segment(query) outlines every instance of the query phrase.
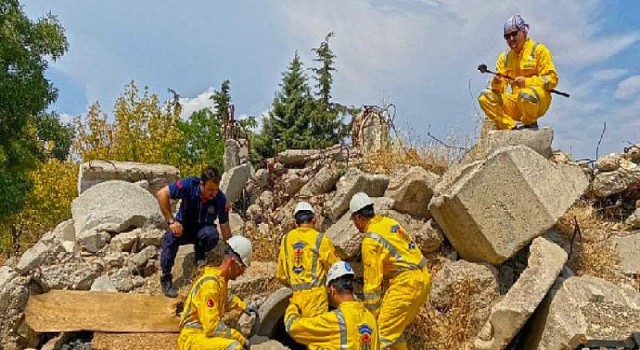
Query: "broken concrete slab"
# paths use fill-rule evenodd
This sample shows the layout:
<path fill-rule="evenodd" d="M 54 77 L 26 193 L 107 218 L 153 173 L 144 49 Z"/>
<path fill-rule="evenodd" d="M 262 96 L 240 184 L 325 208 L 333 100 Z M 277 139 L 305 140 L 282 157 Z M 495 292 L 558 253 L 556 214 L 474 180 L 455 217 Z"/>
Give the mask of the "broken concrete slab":
<path fill-rule="evenodd" d="M 42 279 L 50 289 L 89 290 L 95 279 L 99 277 L 102 270 L 101 266 L 97 264 L 81 263 L 71 262 L 73 263 L 69 263 L 50 265 L 41 267 Z"/>
<path fill-rule="evenodd" d="M 25 339 L 20 336 L 20 326 L 23 322 L 23 312 L 29 298 L 28 279 L 19 276 L 17 271 L 6 266 L 0 266 L 0 323 L 3 327 L 0 327 L 0 349 L 18 349 L 24 347 Z"/>
<path fill-rule="evenodd" d="M 128 182 L 137 182 L 143 180 L 148 180 L 151 193 L 155 194 L 158 190 L 172 182 L 178 180 L 180 176 L 180 172 L 176 167 L 162 164 L 151 164 L 132 162 L 108 161 L 94 160 L 81 164 L 79 169 L 78 182 L 78 194 L 81 194 L 88 189 L 96 184 L 112 180 L 120 180 Z"/>
<path fill-rule="evenodd" d="M 320 159 L 338 159 L 342 158 L 341 154 L 343 150 L 340 144 L 323 149 L 290 149 L 279 153 L 276 157 L 279 162 L 283 165 L 289 167 L 301 166 Z"/>
<path fill-rule="evenodd" d="M 77 237 L 77 242 L 81 248 L 88 252 L 95 253 L 107 245 L 111 237 L 110 237 L 109 233 L 102 231 L 98 231 L 94 229 L 89 229 L 81 232 Z"/>
<path fill-rule="evenodd" d="M 468 164 L 479 160 L 483 160 L 500 148 L 521 145 L 528 147 L 545 158 L 549 158 L 552 153 L 551 147 L 554 135 L 553 129 L 548 127 L 543 127 L 537 130 L 533 129 L 526 129 L 514 131 L 492 130 L 485 133 L 480 139 L 477 144 L 468 151 L 463 157 L 460 162 L 462 164 Z"/>
<path fill-rule="evenodd" d="M 118 252 L 131 252 L 137 245 L 139 237 L 142 232 L 142 229 L 138 228 L 131 231 L 118 234 L 112 238 L 109 244 L 111 250 Z"/>
<path fill-rule="evenodd" d="M 640 233 L 636 233 L 623 237 L 618 237 L 614 238 L 614 248 L 619 258 L 619 264 L 625 274 L 627 274 L 631 276 L 640 275 L 640 260 L 638 255 L 640 252 Z"/>
<path fill-rule="evenodd" d="M 632 228 L 640 228 L 640 208 L 637 208 L 624 222 Z"/>
<path fill-rule="evenodd" d="M 361 191 L 366 193 L 371 197 L 382 197 L 389 183 L 389 176 L 378 174 L 370 174 L 364 173 L 354 168 L 350 168 L 344 176 L 337 183 L 337 190 L 331 204 L 331 214 L 333 219 L 336 220 L 345 213 L 348 209 L 351 198 L 354 194 Z"/>
<path fill-rule="evenodd" d="M 365 236 L 359 232 L 352 222 L 350 214 L 346 213 L 334 224 L 327 229 L 325 233 L 332 241 L 341 259 L 346 260 L 354 257 L 360 252 L 362 240 Z"/>
<path fill-rule="evenodd" d="M 543 299 L 560 273 L 568 257 L 566 252 L 560 247 L 544 238 L 537 238 L 532 242 L 527 267 L 516 282 L 502 299 L 493 306 L 489 319 L 482 328 L 474 343 L 474 349 L 481 350 L 501 350 L 506 348 L 517 333 L 524 325 Z"/>
<path fill-rule="evenodd" d="M 223 166 L 225 172 L 231 169 L 240 165 L 240 158 L 239 154 L 240 150 L 240 146 L 239 142 L 233 139 L 226 139 L 224 149 Z"/>
<path fill-rule="evenodd" d="M 71 209 L 76 233 L 78 236 L 85 231 L 92 229 L 116 233 L 131 230 L 131 228 L 149 226 L 161 228 L 165 225 L 157 200 L 154 196 L 137 185 L 123 181 L 115 180 L 97 184 L 84 192 L 72 202 Z"/>
<path fill-rule="evenodd" d="M 139 248 L 142 248 L 150 246 L 161 247 L 164 235 L 166 231 L 158 228 L 150 227 L 151 228 L 146 228 L 141 231 L 139 235 Z"/>
<path fill-rule="evenodd" d="M 229 215 L 229 222 L 230 228 L 232 235 L 241 235 L 244 233 L 244 229 L 245 223 L 241 216 L 238 213 L 234 212 L 230 212 Z"/>
<path fill-rule="evenodd" d="M 104 275 L 99 277 L 94 280 L 91 286 L 90 291 L 116 292 L 117 292 L 117 290 L 110 277 L 106 275 Z"/>
<path fill-rule="evenodd" d="M 332 162 L 333 163 L 326 164 L 301 188 L 299 194 L 302 196 L 314 196 L 329 192 L 336 184 L 340 177 L 340 170 L 336 164 Z"/>
<path fill-rule="evenodd" d="M 444 192 L 431 200 L 429 210 L 456 250 L 464 259 L 476 262 L 488 262 L 497 266 L 514 255 L 534 238 L 548 231 L 565 212 L 587 189 L 588 179 L 577 166 L 552 163 L 534 151 L 524 146 L 513 146 L 501 149 L 490 156 L 486 160 L 463 176 Z"/>
<path fill-rule="evenodd" d="M 428 210 L 428 205 L 434 193 L 434 189 L 439 181 L 439 176 L 424 169 L 418 165 L 410 168 L 401 175 L 391 179 L 384 195 L 395 200 L 394 209 L 400 212 L 427 218 L 431 216 Z"/>
<path fill-rule="evenodd" d="M 252 167 L 249 163 L 240 165 L 229 170 L 224 173 L 220 182 L 220 188 L 225 195 L 228 202 L 232 203 L 239 199 L 243 189 L 251 175 L 252 171 Z"/>
<path fill-rule="evenodd" d="M 580 340 L 597 339 L 613 339 L 618 340 L 625 339 L 640 328 L 640 293 L 628 286 L 617 286 L 612 283 L 593 276 L 584 276 L 580 277 L 570 277 L 558 284 L 557 289 L 545 299 L 545 303 L 537 313 L 532 323 L 532 329 L 522 349 L 530 350 L 537 349 L 542 350 L 571 349 L 576 348 Z"/>
<path fill-rule="evenodd" d="M 608 172 L 616 170 L 620 167 L 621 156 L 615 153 L 610 153 L 612 154 L 606 155 L 601 157 L 596 160 L 595 165 L 596 169 L 601 172 Z"/>
<path fill-rule="evenodd" d="M 27 273 L 33 269 L 38 267 L 48 262 L 52 259 L 55 252 L 52 252 L 51 245 L 46 244 L 44 241 L 40 241 L 23 253 L 18 262 L 16 266 L 16 270 L 21 274 Z"/>
<path fill-rule="evenodd" d="M 590 193 L 595 196 L 603 198 L 615 194 L 623 192 L 632 185 L 640 182 L 640 167 L 634 163 L 629 163 L 634 165 L 626 168 L 625 167 L 621 167 L 614 171 L 608 172 L 597 173 L 591 183 Z"/>

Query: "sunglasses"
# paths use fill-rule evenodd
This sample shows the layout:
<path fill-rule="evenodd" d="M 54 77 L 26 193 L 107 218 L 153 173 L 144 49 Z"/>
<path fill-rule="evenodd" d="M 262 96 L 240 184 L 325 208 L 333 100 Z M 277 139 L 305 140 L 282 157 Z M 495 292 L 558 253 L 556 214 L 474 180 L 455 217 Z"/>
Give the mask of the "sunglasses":
<path fill-rule="evenodd" d="M 513 31 L 513 32 L 505 34 L 504 37 L 505 40 L 508 40 L 513 37 L 515 38 L 518 35 L 519 31 Z"/>

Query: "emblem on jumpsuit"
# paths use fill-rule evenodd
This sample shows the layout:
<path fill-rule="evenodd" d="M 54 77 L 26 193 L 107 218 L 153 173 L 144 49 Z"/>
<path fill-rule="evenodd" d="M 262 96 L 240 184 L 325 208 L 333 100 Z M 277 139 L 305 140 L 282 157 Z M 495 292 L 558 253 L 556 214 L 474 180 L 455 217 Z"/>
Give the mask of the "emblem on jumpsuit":
<path fill-rule="evenodd" d="M 360 349 L 363 350 L 370 350 L 371 346 L 371 340 L 372 330 L 367 324 L 363 324 L 358 327 L 358 330 L 360 334 Z"/>
<path fill-rule="evenodd" d="M 303 262 L 303 258 L 305 243 L 303 242 L 298 242 L 294 244 L 293 243 L 294 259 L 294 264 L 293 269 L 294 273 L 299 274 L 303 272 L 304 270 Z"/>

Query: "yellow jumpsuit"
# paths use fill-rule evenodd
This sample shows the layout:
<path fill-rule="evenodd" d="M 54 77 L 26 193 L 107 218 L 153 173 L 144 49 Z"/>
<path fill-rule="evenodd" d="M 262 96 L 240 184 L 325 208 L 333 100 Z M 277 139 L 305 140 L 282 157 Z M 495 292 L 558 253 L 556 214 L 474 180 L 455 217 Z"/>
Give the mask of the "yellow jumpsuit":
<path fill-rule="evenodd" d="M 332 264 L 340 260 L 330 239 L 312 228 L 300 227 L 291 231 L 282 238 L 279 254 L 276 275 L 279 280 L 294 290 L 289 304 L 296 304 L 301 308 L 303 317 L 312 317 L 328 311 L 328 301 L 325 283 L 326 274 Z"/>
<path fill-rule="evenodd" d="M 397 221 L 377 214 L 368 224 L 365 236 L 362 242 L 362 256 L 364 268 L 364 285 L 363 289 L 366 307 L 376 315 L 380 334 L 381 349 L 407 349 L 406 342 L 402 336 L 405 329 L 415 318 L 421 306 L 426 302 L 431 286 L 431 276 L 428 269 L 426 260 L 415 243 Z M 382 297 L 382 280 L 388 281 L 388 288 Z"/>
<path fill-rule="evenodd" d="M 558 85 L 558 76 L 549 50 L 542 44 L 527 38 L 522 51 L 519 56 L 514 50 L 505 51 L 499 56 L 496 66 L 496 72 L 514 78 L 521 76 L 525 77 L 525 85 L 522 89 L 506 79 L 492 79 L 490 87 L 482 92 L 478 98 L 481 108 L 500 130 L 514 129 L 516 119 L 527 125 L 532 124 L 546 113 L 551 103 L 551 95 L 550 91 Z M 507 84 L 511 84 L 511 93 L 506 91 Z"/>
<path fill-rule="evenodd" d="M 361 350 L 379 350 L 379 340 L 378 329 L 375 318 L 364 306 L 361 302 L 353 301 L 341 302 L 337 309 L 309 318 L 301 317 L 296 307 L 287 309 L 285 316 L 289 321 L 286 325 L 286 329 L 290 336 L 297 342 L 308 346 L 310 350 L 322 349 Z"/>
<path fill-rule="evenodd" d="M 226 309 L 235 309 L 244 310 L 247 304 L 236 296 L 228 292 L 226 282 L 219 268 L 206 267 L 202 276 L 196 280 L 187 298 L 180 322 L 180 334 L 178 340 L 178 350 L 242 350 L 245 340 L 244 336 L 234 329 L 228 327 L 222 322 L 222 317 Z"/>

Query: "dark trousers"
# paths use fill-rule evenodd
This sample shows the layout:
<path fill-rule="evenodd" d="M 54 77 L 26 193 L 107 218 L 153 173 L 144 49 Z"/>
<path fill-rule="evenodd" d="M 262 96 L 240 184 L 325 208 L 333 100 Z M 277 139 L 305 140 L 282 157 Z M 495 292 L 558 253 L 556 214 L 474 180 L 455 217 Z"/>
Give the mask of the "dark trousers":
<path fill-rule="evenodd" d="M 193 229 L 184 228 L 183 236 L 179 237 L 175 237 L 169 229 L 165 234 L 163 240 L 160 262 L 163 275 L 171 273 L 178 250 L 180 245 L 190 244 L 194 244 L 194 248 L 196 260 L 201 260 L 205 258 L 205 253 L 212 250 L 216 245 L 219 239 L 219 235 L 215 226 L 204 226 L 204 227 Z"/>

